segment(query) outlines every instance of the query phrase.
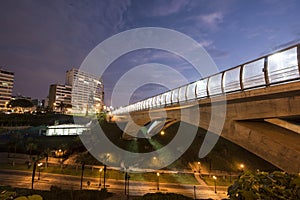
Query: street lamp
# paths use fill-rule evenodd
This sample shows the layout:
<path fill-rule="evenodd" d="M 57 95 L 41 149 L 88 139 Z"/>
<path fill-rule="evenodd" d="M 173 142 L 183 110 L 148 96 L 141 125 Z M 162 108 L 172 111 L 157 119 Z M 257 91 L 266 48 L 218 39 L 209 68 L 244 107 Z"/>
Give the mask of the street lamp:
<path fill-rule="evenodd" d="M 101 176 L 103 169 L 101 167 L 99 170 L 99 187 L 101 187 Z"/>
<path fill-rule="evenodd" d="M 244 166 L 245 168 L 244 164 L 240 164 L 241 171 L 243 172 L 244 170 Z"/>
<path fill-rule="evenodd" d="M 104 190 L 106 186 L 106 182 L 105 184 L 106 180 L 106 173 L 107 167 L 108 166 L 104 165 Z"/>
<path fill-rule="evenodd" d="M 129 184 L 130 176 L 126 171 L 125 173 L 125 195 L 127 195 L 127 200 L 129 197 Z"/>
<path fill-rule="evenodd" d="M 163 131 L 161 131 L 160 134 L 162 136 L 166 133 Z"/>
<path fill-rule="evenodd" d="M 200 174 L 201 169 L 201 165 L 200 161 L 197 162 L 198 167 L 198 171 Z"/>
<path fill-rule="evenodd" d="M 124 184 L 125 192 L 125 196 L 127 193 L 127 177 L 128 175 L 126 171 L 125 174 L 125 186 Z"/>
<path fill-rule="evenodd" d="M 40 180 L 40 169 L 43 164 L 44 163 L 39 163 L 38 166 L 39 171 L 37 172 L 39 172 L 38 176 L 38 180 Z"/>
<path fill-rule="evenodd" d="M 216 187 L 216 183 L 217 177 L 215 176 L 213 176 L 215 189 L 215 193 L 217 193 Z"/>
<path fill-rule="evenodd" d="M 159 190 L 159 179 L 160 173 L 158 172 L 156 173 L 157 177 L 157 190 Z"/>

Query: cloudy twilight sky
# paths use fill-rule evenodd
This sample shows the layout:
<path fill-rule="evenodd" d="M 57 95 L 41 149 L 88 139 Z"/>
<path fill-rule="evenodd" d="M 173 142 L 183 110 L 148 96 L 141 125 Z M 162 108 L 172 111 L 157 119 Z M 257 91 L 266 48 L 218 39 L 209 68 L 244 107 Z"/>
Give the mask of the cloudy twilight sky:
<path fill-rule="evenodd" d="M 14 94 L 19 94 L 36 98 L 46 98 L 49 91 L 49 85 L 53 83 L 64 83 L 66 70 L 75 67 L 79 67 L 89 52 L 97 45 L 109 37 L 126 30 L 142 27 L 160 27 L 172 29 L 188 35 L 202 45 L 210 55 L 220 70 L 224 70 L 290 45 L 300 42 L 300 1 L 294 0 L 203 0 L 109 0 L 105 1 L 93 0 L 28 0 L 24 1 L 14 0 L 2 0 L 0 8 L 0 66 L 15 72 Z M 185 61 L 167 52 L 145 50 L 131 53 L 115 61 L 103 75 L 107 103 L 109 104 L 111 91 L 117 79 L 132 67 L 149 62 L 157 62 L 169 65 L 187 77 L 189 81 L 194 81 L 200 78 Z M 161 92 L 162 88 L 151 85 L 139 90 L 132 99 L 137 100 Z"/>

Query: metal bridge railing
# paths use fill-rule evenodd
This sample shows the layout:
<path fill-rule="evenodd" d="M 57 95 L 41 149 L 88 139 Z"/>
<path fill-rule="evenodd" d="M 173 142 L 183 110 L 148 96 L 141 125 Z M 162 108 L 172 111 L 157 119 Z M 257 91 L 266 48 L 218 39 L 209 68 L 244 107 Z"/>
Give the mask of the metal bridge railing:
<path fill-rule="evenodd" d="M 123 114 L 143 110 L 158 108 L 193 100 L 235 92 L 254 89 L 260 87 L 268 87 L 275 84 L 282 84 L 300 79 L 300 44 L 298 44 L 274 53 L 243 64 L 214 75 L 201 79 L 197 81 L 174 89 L 127 106 L 118 108 L 111 113 L 114 115 Z"/>

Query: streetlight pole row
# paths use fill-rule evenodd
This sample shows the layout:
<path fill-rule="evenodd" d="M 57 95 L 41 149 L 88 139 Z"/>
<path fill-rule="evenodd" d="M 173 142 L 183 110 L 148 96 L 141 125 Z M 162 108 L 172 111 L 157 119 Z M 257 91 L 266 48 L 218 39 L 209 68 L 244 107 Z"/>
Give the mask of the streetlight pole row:
<path fill-rule="evenodd" d="M 217 177 L 215 176 L 213 176 L 214 182 L 214 184 L 215 188 L 214 186 L 215 192 L 216 194 L 217 192 L 216 187 L 216 183 Z"/>
<path fill-rule="evenodd" d="M 38 176 L 38 180 L 40 180 L 40 175 L 41 167 L 43 164 L 44 163 L 39 163 L 38 166 L 38 173 L 39 171 Z"/>
<path fill-rule="evenodd" d="M 125 190 L 125 195 L 127 195 L 127 199 L 129 199 L 129 183 L 130 177 L 126 171 L 125 174 L 125 186 L 124 184 Z"/>
<path fill-rule="evenodd" d="M 161 173 L 157 172 L 157 189 L 159 192 L 159 180 L 160 174 Z"/>
<path fill-rule="evenodd" d="M 99 170 L 99 186 L 101 189 L 101 176 L 103 169 L 101 167 Z"/>

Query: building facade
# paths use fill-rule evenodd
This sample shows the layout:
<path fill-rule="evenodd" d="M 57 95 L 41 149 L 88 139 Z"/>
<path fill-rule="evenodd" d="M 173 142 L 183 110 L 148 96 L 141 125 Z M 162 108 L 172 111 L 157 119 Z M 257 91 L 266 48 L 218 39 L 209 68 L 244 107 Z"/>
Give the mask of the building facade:
<path fill-rule="evenodd" d="M 104 103 L 104 91 L 103 82 L 101 78 L 89 73 L 81 71 L 75 68 L 72 68 L 66 72 L 66 85 L 72 86 L 72 96 L 71 100 L 72 104 L 72 113 L 86 113 L 84 114 L 90 113 L 99 112 L 103 109 Z"/>
<path fill-rule="evenodd" d="M 61 112 L 66 113 L 71 112 L 71 100 L 72 88 L 70 85 L 56 84 L 52 84 L 51 86 L 50 84 L 49 95 L 49 101 L 48 105 L 51 110 L 55 112 Z"/>
<path fill-rule="evenodd" d="M 12 93 L 14 82 L 14 73 L 0 68 L 0 109 L 5 109 L 6 107 L 6 106 L 11 99 L 12 97 Z"/>

